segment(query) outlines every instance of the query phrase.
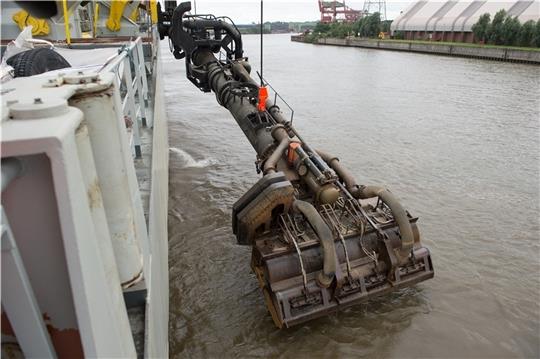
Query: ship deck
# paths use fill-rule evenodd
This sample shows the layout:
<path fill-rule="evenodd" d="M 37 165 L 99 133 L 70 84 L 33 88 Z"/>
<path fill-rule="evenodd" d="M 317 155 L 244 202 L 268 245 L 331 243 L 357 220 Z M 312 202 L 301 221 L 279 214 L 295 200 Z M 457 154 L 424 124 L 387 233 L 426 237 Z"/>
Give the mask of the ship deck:
<path fill-rule="evenodd" d="M 149 248 L 147 254 L 151 259 L 147 262 L 151 268 L 145 270 L 145 279 L 124 291 L 124 297 L 137 357 L 166 357 L 168 350 L 168 288 L 167 267 L 168 263 L 167 246 L 168 170 L 168 136 L 164 105 L 161 95 L 161 66 L 159 58 L 159 42 L 155 40 L 143 39 L 143 48 L 148 91 L 146 101 L 139 98 L 139 93 L 134 95 L 136 103 L 145 103 L 146 120 L 139 121 L 137 140 L 135 138 L 133 125 L 128 126 L 127 133 L 130 142 L 139 141 L 135 146 L 139 148 L 134 151 L 133 161 L 149 240 Z M 126 46 L 126 42 L 111 42 L 95 43 L 90 42 L 73 44 L 70 49 L 59 45 L 54 47 L 72 66 L 70 70 L 92 71 L 101 69 Z M 6 49 L 2 45 L 2 52 Z M 3 344 L 2 353 L 5 349 Z"/>

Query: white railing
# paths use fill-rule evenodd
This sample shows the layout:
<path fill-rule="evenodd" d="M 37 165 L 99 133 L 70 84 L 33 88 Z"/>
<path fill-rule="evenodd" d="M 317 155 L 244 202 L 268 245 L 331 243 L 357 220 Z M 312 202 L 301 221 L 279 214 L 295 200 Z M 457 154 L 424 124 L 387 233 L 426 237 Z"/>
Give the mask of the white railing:
<path fill-rule="evenodd" d="M 128 129 L 129 140 L 132 151 L 136 158 L 140 158 L 142 154 L 140 128 L 148 126 L 153 128 L 153 123 L 152 116 L 147 116 L 148 110 L 148 92 L 147 75 L 141 38 L 140 37 L 119 49 L 119 54 L 109 59 L 99 72 L 115 72 L 117 85 L 121 92 L 122 110 Z"/>

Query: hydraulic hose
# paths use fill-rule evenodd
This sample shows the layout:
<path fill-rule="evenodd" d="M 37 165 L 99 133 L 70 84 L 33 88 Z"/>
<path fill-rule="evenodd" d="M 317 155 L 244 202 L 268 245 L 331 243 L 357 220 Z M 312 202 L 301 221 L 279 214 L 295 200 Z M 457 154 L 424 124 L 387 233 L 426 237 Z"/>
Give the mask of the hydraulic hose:
<path fill-rule="evenodd" d="M 337 259 L 332 232 L 312 204 L 301 200 L 295 200 L 293 203 L 293 209 L 300 212 L 304 215 L 319 238 L 320 239 L 323 255 L 323 271 L 318 274 L 317 279 L 318 284 L 323 287 L 326 288 L 330 287 L 335 277 L 337 266 Z"/>

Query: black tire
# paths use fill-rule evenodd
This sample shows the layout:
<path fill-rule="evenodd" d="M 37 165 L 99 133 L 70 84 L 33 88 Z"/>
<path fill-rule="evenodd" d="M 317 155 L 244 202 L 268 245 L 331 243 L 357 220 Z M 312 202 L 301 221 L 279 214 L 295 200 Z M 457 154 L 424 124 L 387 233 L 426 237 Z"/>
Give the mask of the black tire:
<path fill-rule="evenodd" d="M 48 48 L 39 48 L 35 49 L 31 49 L 15 55 L 11 57 L 7 60 L 7 64 L 14 68 L 14 77 L 25 77 L 40 74 L 48 71 L 71 67 L 71 65 L 59 54 L 53 50 Z"/>

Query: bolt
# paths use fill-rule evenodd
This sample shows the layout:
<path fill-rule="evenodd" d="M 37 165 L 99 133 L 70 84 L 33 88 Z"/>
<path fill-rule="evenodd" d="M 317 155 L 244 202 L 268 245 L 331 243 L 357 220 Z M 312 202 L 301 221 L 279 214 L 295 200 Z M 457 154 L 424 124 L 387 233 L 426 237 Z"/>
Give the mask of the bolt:
<path fill-rule="evenodd" d="M 34 104 L 42 104 L 43 102 L 41 98 L 34 98 Z"/>

